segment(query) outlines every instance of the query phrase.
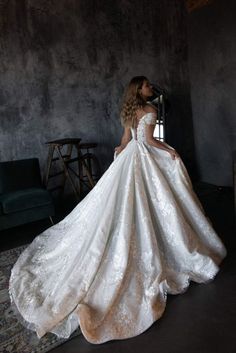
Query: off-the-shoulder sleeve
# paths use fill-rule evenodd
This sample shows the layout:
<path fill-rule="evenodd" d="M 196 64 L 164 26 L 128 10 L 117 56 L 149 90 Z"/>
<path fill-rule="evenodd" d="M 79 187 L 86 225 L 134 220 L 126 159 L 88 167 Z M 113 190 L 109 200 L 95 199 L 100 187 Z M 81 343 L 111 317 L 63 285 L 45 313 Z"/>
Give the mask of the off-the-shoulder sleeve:
<path fill-rule="evenodd" d="M 149 125 L 154 125 L 156 124 L 157 114 L 155 112 L 151 112 L 147 114 L 144 120 L 145 120 L 145 123 Z"/>

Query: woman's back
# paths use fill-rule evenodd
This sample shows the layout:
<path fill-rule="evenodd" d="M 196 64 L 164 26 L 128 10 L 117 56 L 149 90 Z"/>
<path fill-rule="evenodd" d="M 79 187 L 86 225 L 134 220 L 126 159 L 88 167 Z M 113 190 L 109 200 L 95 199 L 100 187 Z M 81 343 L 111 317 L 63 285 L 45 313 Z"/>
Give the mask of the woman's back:
<path fill-rule="evenodd" d="M 138 141 L 138 142 L 147 143 L 146 129 L 146 125 L 155 125 L 156 123 L 156 113 L 154 112 L 150 112 L 146 113 L 138 119 L 137 117 L 137 122 L 136 127 L 132 127 L 131 130 L 132 138 Z"/>

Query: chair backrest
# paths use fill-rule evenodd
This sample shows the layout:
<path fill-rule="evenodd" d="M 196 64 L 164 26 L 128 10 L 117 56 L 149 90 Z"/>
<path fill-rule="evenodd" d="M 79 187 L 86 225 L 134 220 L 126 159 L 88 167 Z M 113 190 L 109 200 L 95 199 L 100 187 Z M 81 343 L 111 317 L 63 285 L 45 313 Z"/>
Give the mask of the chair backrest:
<path fill-rule="evenodd" d="M 0 162 L 0 193 L 10 192 L 27 188 L 36 187 L 41 187 L 42 185 L 41 177 L 40 172 L 39 162 L 37 158 L 33 158 L 29 159 L 18 160 L 12 161 Z"/>

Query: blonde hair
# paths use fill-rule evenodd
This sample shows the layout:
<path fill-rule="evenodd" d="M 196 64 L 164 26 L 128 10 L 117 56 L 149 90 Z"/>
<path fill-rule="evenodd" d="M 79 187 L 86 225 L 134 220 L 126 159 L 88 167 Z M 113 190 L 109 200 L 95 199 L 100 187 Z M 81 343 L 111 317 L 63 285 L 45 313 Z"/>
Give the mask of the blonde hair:
<path fill-rule="evenodd" d="M 136 76 L 131 79 L 131 80 L 128 86 L 124 95 L 123 102 L 123 103 L 120 116 L 122 125 L 125 127 L 135 127 L 136 123 L 136 113 L 137 109 L 143 108 L 146 104 L 146 102 L 139 92 L 143 85 L 144 81 L 148 81 L 148 79 L 144 76 Z"/>

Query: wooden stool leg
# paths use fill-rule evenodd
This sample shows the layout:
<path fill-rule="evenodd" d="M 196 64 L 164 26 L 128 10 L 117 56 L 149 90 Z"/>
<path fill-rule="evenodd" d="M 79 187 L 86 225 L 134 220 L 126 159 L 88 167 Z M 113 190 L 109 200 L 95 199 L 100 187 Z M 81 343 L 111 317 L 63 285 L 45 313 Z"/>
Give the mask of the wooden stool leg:
<path fill-rule="evenodd" d="M 69 173 L 68 170 L 68 169 L 65 163 L 60 150 L 58 146 L 56 148 L 59 158 L 60 159 L 66 176 L 69 180 L 77 198 L 79 198 L 80 195 L 79 194 Z"/>
<path fill-rule="evenodd" d="M 83 190 L 82 180 L 83 178 L 83 171 L 81 163 L 81 153 L 79 145 L 76 145 L 77 150 L 77 154 L 78 168 L 78 181 L 80 193 L 80 196 Z"/>
<path fill-rule="evenodd" d="M 49 218 L 52 225 L 54 225 L 54 223 L 52 217 L 50 216 Z"/>
<path fill-rule="evenodd" d="M 84 168 L 90 184 L 92 188 L 93 186 L 94 188 L 95 184 L 90 173 L 89 169 L 86 164 L 84 160 L 82 159 L 81 158 L 81 162 L 83 166 L 83 168 Z"/>
<path fill-rule="evenodd" d="M 89 172 L 92 178 L 92 169 L 91 160 L 89 157 L 87 160 L 87 164 Z M 87 156 L 90 156 L 89 151 L 87 148 Z"/>
<path fill-rule="evenodd" d="M 49 149 L 47 163 L 45 179 L 44 180 L 44 184 L 46 188 L 48 184 L 48 182 L 49 176 L 52 163 L 53 156 L 54 152 L 55 146 L 51 145 L 50 144 Z"/>
<path fill-rule="evenodd" d="M 66 152 L 67 157 L 64 159 L 65 161 L 70 160 L 72 152 L 72 146 L 70 143 L 67 147 L 67 154 Z M 61 190 L 61 196 L 64 192 L 65 186 L 65 184 L 67 177 L 65 173 L 63 175 Z"/>
<path fill-rule="evenodd" d="M 67 147 L 67 155 L 68 157 L 67 158 L 68 160 L 71 159 L 73 145 L 71 144 L 70 143 Z"/>

